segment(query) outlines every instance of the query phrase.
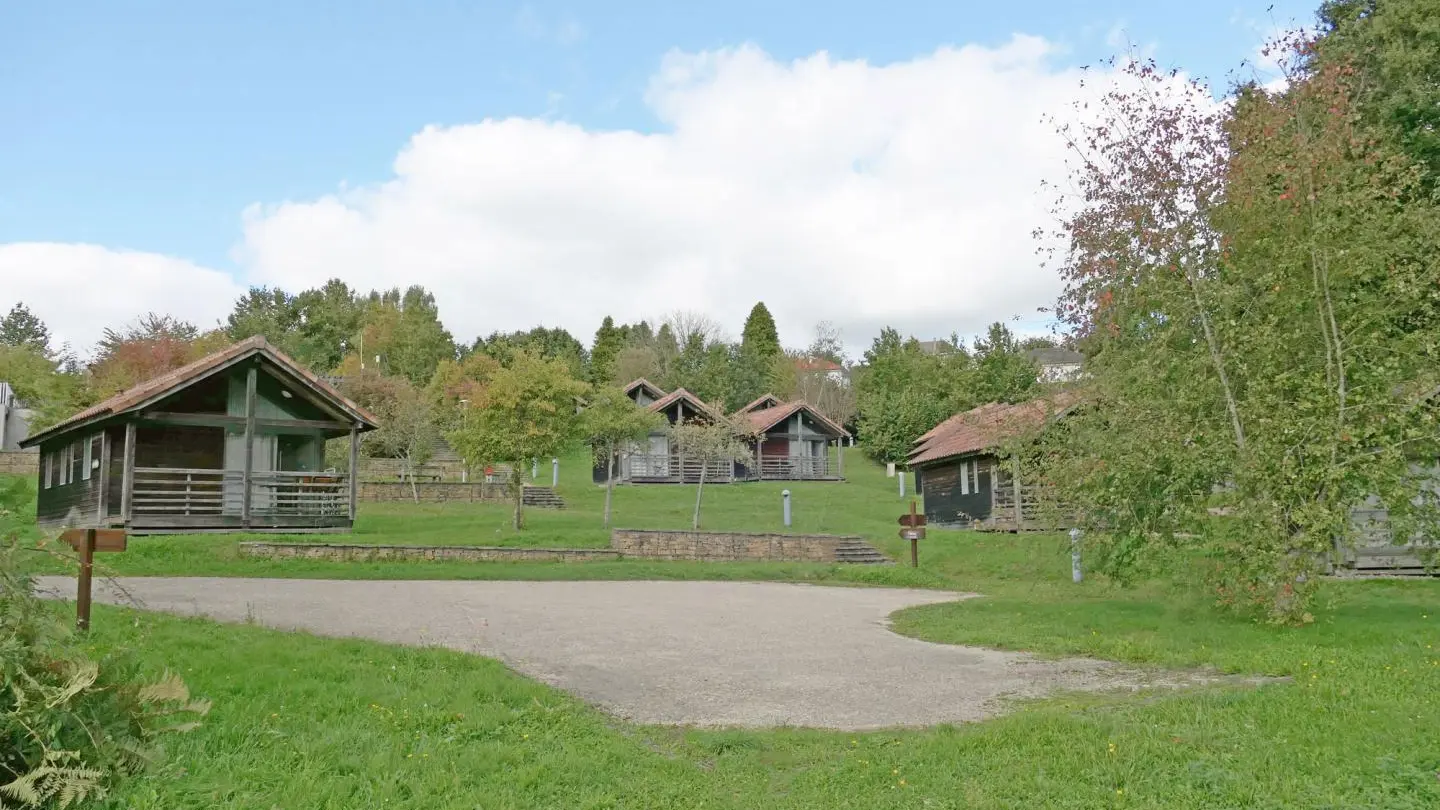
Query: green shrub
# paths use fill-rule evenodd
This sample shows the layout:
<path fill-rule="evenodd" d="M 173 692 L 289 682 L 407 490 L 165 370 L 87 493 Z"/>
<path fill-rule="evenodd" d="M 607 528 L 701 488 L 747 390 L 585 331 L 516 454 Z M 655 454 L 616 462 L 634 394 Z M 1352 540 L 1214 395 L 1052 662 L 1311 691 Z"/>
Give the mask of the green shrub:
<path fill-rule="evenodd" d="M 13 534 L 0 544 L 0 733 L 0 808 L 66 808 L 104 795 L 117 779 L 141 769 L 159 755 L 155 740 L 159 734 L 189 730 L 208 709 L 208 702 L 191 700 L 183 682 L 169 674 L 153 684 L 138 681 L 132 668 L 116 657 L 93 661 L 77 642 L 63 613 L 34 594 L 32 579 L 20 567 L 20 555 L 42 553 L 22 546 Z M 10 487 L 0 490 L 0 521 L 6 517 L 5 496 L 14 494 Z"/>

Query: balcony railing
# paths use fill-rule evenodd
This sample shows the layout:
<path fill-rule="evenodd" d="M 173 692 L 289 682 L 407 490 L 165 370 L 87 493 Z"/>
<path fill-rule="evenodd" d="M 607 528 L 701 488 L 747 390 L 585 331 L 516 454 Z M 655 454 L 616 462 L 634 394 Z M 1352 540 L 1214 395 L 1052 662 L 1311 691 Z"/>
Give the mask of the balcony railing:
<path fill-rule="evenodd" d="M 829 458 L 822 456 L 813 456 L 763 455 L 759 456 L 758 467 L 761 479 L 796 480 L 821 479 L 830 477 L 830 469 Z"/>
<path fill-rule="evenodd" d="M 204 469 L 134 468 L 131 506 L 132 515 L 192 516 L 240 515 L 243 511 L 244 493 L 244 477 L 241 471 Z M 252 515 L 343 516 L 349 513 L 349 481 L 347 475 L 338 473 L 267 471 L 251 473 L 250 482 L 250 510 Z"/>

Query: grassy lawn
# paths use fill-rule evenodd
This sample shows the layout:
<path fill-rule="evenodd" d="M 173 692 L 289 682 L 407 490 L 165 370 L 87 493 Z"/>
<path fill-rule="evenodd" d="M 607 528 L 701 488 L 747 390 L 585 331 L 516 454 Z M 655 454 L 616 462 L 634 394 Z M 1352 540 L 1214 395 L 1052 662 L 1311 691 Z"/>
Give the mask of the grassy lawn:
<path fill-rule="evenodd" d="M 930 639 L 1289 677 L 1258 689 L 1219 688 L 1125 698 L 1084 695 L 1030 703 L 1018 712 L 979 725 L 857 734 L 797 729 L 712 731 L 634 726 L 618 722 L 555 690 L 513 674 L 495 661 L 442 650 L 408 649 L 101 608 L 91 642 L 98 648 L 129 650 L 149 671 L 177 668 L 195 691 L 217 703 L 201 731 L 169 741 L 170 758 L 157 771 L 129 783 L 112 806 L 134 808 L 529 808 L 836 808 L 1235 808 L 1430 808 L 1440 804 L 1440 587 L 1428 582 L 1345 582 L 1326 585 L 1326 607 L 1313 627 L 1279 631 L 1214 612 L 1201 598 L 1157 586 L 1119 592 L 1100 583 L 1073 589 L 1048 571 L 1052 551 L 1012 537 L 1008 543 L 971 548 L 975 582 L 1003 596 L 903 611 L 896 629 Z"/>
<path fill-rule="evenodd" d="M 100 608 L 91 644 L 130 652 L 147 670 L 175 669 L 216 706 L 201 731 L 169 742 L 171 757 L 159 769 L 127 784 L 112 806 L 134 808 L 523 808 L 835 808 L 1431 808 L 1440 800 L 1440 581 L 1330 581 L 1323 586 L 1313 626 L 1289 629 L 1258 625 L 1214 609 L 1204 593 L 1180 580 L 1121 589 L 1096 576 L 1074 586 L 1064 538 L 933 531 L 922 547 L 921 568 L 769 564 L 600 563 L 516 564 L 266 562 L 235 559 L 233 538 L 141 538 L 103 561 L 119 573 L 440 578 L 725 578 L 906 585 L 980 591 L 987 598 L 911 609 L 894 616 L 896 631 L 923 639 L 1285 678 L 1257 689 L 1220 688 L 1129 697 L 1082 695 L 1032 702 L 1010 715 L 976 725 L 857 734 L 795 729 L 756 731 L 637 727 L 616 721 L 563 694 L 512 673 L 494 661 L 442 650 L 402 648 Z M 516 542 L 599 545 L 599 490 L 566 481 L 566 513 L 532 511 L 532 532 L 522 540 L 502 529 L 505 508 L 490 505 L 368 506 L 356 537 L 379 542 Z M 899 560 L 906 547 L 894 534 L 901 503 L 880 469 L 855 463 L 848 483 L 795 485 L 797 530 L 862 533 Z M 777 528 L 779 484 L 716 488 L 706 495 L 708 528 Z M 686 526 L 693 488 L 631 487 L 617 493 L 617 525 Z"/>

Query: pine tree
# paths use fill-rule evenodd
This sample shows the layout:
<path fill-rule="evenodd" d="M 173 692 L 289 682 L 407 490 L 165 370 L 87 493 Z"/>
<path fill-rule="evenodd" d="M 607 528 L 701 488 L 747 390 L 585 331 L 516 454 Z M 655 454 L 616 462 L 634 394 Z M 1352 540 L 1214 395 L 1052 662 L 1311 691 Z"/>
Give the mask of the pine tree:
<path fill-rule="evenodd" d="M 781 353 L 781 348 L 775 321 L 763 302 L 757 302 L 747 318 L 743 327 L 741 348 L 744 354 L 757 358 L 762 358 L 768 362 Z"/>
<path fill-rule="evenodd" d="M 597 331 L 591 352 L 590 375 L 591 382 L 597 385 L 604 385 L 613 382 L 615 360 L 624 346 L 624 335 L 615 325 L 612 317 L 607 315 Z"/>
<path fill-rule="evenodd" d="M 27 348 L 48 356 L 50 349 L 50 334 L 47 326 L 25 306 L 23 302 L 17 302 L 3 319 L 0 319 L 0 344 Z"/>

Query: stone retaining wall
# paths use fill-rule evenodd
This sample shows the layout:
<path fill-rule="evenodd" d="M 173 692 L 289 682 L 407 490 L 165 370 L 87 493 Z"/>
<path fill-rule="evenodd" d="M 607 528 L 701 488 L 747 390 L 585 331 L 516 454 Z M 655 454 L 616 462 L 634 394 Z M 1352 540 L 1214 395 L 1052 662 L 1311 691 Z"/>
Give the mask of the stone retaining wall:
<path fill-rule="evenodd" d="M 613 560 L 621 558 L 620 552 L 607 549 L 576 549 L 462 546 L 407 546 L 393 545 L 242 542 L 239 546 L 241 556 L 270 559 L 316 559 L 334 561 L 466 561 L 477 562 L 500 561 L 570 561 Z"/>
<path fill-rule="evenodd" d="M 502 483 L 416 482 L 415 489 L 421 502 L 473 501 L 507 501 L 510 497 L 507 485 Z M 412 492 L 410 483 L 362 481 L 358 485 L 358 499 L 363 502 L 412 501 Z"/>
<path fill-rule="evenodd" d="M 838 562 L 838 547 L 864 541 L 859 536 L 782 534 L 775 533 L 698 532 L 694 531 L 617 529 L 612 532 L 611 547 L 626 557 L 673 560 L 720 561 L 777 561 Z"/>
<path fill-rule="evenodd" d="M 34 477 L 38 475 L 40 454 L 36 451 L 0 451 L 0 473 Z"/>

